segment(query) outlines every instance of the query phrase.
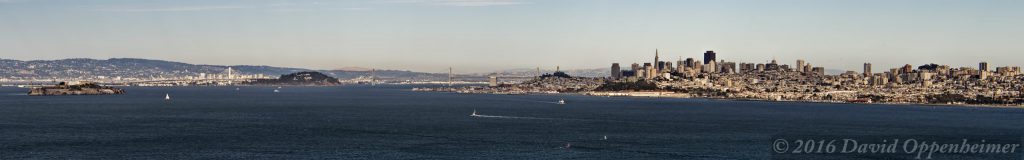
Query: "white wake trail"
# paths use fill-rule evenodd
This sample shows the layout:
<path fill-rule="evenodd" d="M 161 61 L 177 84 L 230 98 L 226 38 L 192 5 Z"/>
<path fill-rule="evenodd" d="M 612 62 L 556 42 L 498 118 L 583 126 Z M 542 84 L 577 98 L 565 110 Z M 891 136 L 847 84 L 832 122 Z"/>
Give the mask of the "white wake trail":
<path fill-rule="evenodd" d="M 495 118 L 514 119 L 527 119 L 546 120 L 557 120 L 554 118 L 550 118 L 532 117 L 523 117 L 509 116 L 505 116 L 487 115 L 481 115 L 477 114 L 479 115 L 472 115 L 472 117 L 489 118 Z"/>

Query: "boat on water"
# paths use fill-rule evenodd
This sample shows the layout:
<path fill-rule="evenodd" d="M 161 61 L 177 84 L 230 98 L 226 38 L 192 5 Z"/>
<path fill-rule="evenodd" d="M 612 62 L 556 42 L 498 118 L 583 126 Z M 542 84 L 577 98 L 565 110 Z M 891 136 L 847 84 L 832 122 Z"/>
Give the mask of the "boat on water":
<path fill-rule="evenodd" d="M 169 94 L 165 94 L 165 100 L 170 100 L 170 98 Z"/>
<path fill-rule="evenodd" d="M 474 117 L 478 117 L 479 116 L 476 112 L 476 110 L 474 110 L 471 114 L 470 116 Z"/>
<path fill-rule="evenodd" d="M 272 91 L 275 93 L 278 93 L 280 91 L 276 89 Z"/>
<path fill-rule="evenodd" d="M 563 100 L 565 99 L 561 99 L 556 103 L 559 104 L 565 104 L 567 103 Z"/>

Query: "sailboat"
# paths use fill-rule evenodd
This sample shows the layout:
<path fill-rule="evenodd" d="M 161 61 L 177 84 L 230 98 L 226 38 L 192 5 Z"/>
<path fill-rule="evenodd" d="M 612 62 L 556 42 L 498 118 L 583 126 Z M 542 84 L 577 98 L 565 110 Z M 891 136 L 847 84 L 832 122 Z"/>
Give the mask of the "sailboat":
<path fill-rule="evenodd" d="M 470 116 L 474 117 L 478 117 L 479 116 L 476 112 L 476 110 L 474 110 Z"/>
<path fill-rule="evenodd" d="M 606 135 L 602 137 L 604 138 L 601 140 L 607 140 L 608 138 Z"/>
<path fill-rule="evenodd" d="M 556 103 L 561 105 L 562 104 L 566 104 L 564 100 L 565 99 L 561 99 Z"/>
<path fill-rule="evenodd" d="M 272 91 L 275 93 L 278 93 L 280 91 L 276 89 Z"/>
<path fill-rule="evenodd" d="M 165 94 L 165 100 L 170 100 L 170 98 L 169 94 Z"/>

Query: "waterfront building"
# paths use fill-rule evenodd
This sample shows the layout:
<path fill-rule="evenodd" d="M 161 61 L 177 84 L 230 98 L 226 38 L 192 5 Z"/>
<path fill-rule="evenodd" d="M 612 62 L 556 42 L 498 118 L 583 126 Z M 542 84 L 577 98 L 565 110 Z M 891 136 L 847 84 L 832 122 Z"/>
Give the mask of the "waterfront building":
<path fill-rule="evenodd" d="M 492 87 L 497 87 L 498 85 L 498 80 L 496 75 L 493 75 L 489 76 L 489 86 Z"/>
<path fill-rule="evenodd" d="M 621 69 L 619 65 L 619 63 L 613 63 L 611 67 L 611 72 L 610 74 L 612 79 L 613 79 L 617 80 L 622 78 L 622 73 Z"/>

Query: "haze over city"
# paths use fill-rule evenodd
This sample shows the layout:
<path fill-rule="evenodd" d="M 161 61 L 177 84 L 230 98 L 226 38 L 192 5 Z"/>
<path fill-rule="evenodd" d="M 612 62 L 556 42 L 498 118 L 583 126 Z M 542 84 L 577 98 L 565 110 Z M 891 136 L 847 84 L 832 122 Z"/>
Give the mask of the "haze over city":
<path fill-rule="evenodd" d="M 327 69 L 357 66 L 430 72 L 446 72 L 449 66 L 457 67 L 457 72 L 483 72 L 506 69 L 561 66 L 565 68 L 605 68 L 613 62 L 625 64 L 650 61 L 655 49 L 659 49 L 664 59 L 699 58 L 705 50 L 715 50 L 723 60 L 762 63 L 773 58 L 787 65 L 801 59 L 829 69 L 858 70 L 864 62 L 869 62 L 882 69 L 911 64 L 937 63 L 958 66 L 974 66 L 985 60 L 994 66 L 1021 65 L 1018 60 L 1024 57 L 1024 45 L 1016 45 L 1024 27 L 1024 1 L 944 1 L 923 0 L 889 1 L 874 0 L 860 1 L 806 0 L 774 1 L 739 0 L 725 1 L 545 1 L 523 0 L 363 0 L 341 1 L 279 0 L 224 0 L 208 1 L 186 0 L 120 1 L 96 0 L 0 0 L 0 58 L 26 60 L 77 58 L 149 58 L 193 63 L 226 65 L 241 64 Z"/>

